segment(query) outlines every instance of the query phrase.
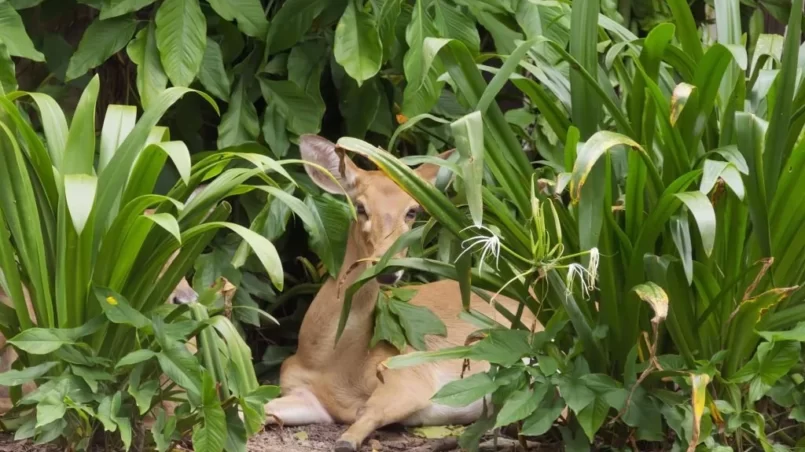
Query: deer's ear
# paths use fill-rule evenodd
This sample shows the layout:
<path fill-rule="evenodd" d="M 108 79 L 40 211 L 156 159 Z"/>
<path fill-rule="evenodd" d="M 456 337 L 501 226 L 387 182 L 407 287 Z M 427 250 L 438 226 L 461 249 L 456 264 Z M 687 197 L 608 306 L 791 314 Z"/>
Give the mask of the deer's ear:
<path fill-rule="evenodd" d="M 317 135 L 308 134 L 300 136 L 299 145 L 302 159 L 313 165 L 304 165 L 307 173 L 320 188 L 332 194 L 349 194 L 354 187 L 357 178 L 361 170 L 345 155 L 344 151 L 328 140 Z M 328 175 L 321 171 L 318 167 L 324 168 L 337 180 L 338 184 Z"/>
<path fill-rule="evenodd" d="M 414 170 L 420 177 L 426 181 L 430 182 L 431 184 L 435 183 L 438 173 L 441 168 L 439 165 L 428 163 L 424 163 Z M 440 154 L 436 157 L 443 159 L 447 159 L 451 155 L 452 155 L 455 149 L 451 149 Z"/>

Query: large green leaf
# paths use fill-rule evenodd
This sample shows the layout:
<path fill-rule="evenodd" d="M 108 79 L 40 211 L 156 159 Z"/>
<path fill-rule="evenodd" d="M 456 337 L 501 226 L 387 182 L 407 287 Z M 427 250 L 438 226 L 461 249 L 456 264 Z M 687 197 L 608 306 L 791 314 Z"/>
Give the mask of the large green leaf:
<path fill-rule="evenodd" d="M 154 102 L 157 97 L 167 86 L 168 79 L 161 62 L 156 40 L 156 26 L 152 21 L 147 27 L 137 33 L 137 37 L 128 45 L 127 52 L 132 61 L 138 66 L 136 82 L 141 104 L 146 109 Z"/>
<path fill-rule="evenodd" d="M 17 370 L 13 369 L 0 374 L 0 385 L 10 387 L 20 385 L 31 382 L 43 376 L 58 364 L 57 362 L 48 362 L 39 365 L 28 367 L 22 370 Z"/>
<path fill-rule="evenodd" d="M 209 2 L 212 7 L 220 16 L 229 21 L 236 20 L 239 28 L 246 35 L 263 39 L 266 35 L 269 24 L 265 16 L 265 12 L 260 0 L 210 0 Z"/>
<path fill-rule="evenodd" d="M 494 381 L 490 377 L 487 373 L 477 373 L 468 377 L 450 382 L 444 386 L 432 397 L 432 402 L 440 404 L 455 407 L 463 407 L 495 391 L 499 385 Z"/>
<path fill-rule="evenodd" d="M 205 372 L 203 377 L 201 398 L 202 404 L 201 411 L 202 423 L 194 425 L 192 438 L 194 450 L 201 452 L 220 452 L 224 450 L 227 429 L 226 422 L 226 416 L 220 402 L 213 379 L 209 372 Z"/>
<path fill-rule="evenodd" d="M 259 121 L 256 109 L 253 103 L 249 100 L 247 90 L 244 79 L 240 78 L 234 87 L 227 110 L 222 117 L 218 130 L 218 138 L 217 143 L 220 149 L 228 147 L 256 141 L 260 131 Z"/>
<path fill-rule="evenodd" d="M 533 389 L 524 389 L 511 394 L 506 400 L 498 414 L 496 423 L 496 427 L 504 426 L 521 420 L 529 416 L 536 410 L 550 388 L 548 384 L 542 384 Z"/>
<path fill-rule="evenodd" d="M 480 52 L 480 39 L 474 16 L 467 10 L 461 7 L 456 6 L 445 0 L 435 0 L 433 3 L 435 14 L 435 23 L 440 32 L 442 37 L 459 40 L 465 44 L 471 52 L 476 53 Z"/>
<path fill-rule="evenodd" d="M 165 0 L 159 8 L 155 17 L 156 31 L 156 43 L 159 50 L 161 62 L 168 77 L 175 86 L 189 86 L 195 78 L 201 66 L 206 45 L 206 20 L 197 0 Z"/>
<path fill-rule="evenodd" d="M 405 333 L 407 341 L 414 348 L 421 351 L 426 350 L 425 335 L 432 335 L 447 336 L 447 331 L 445 325 L 433 312 L 426 307 L 422 306 L 417 306 L 409 303 L 396 300 L 392 298 L 389 302 L 389 308 L 391 312 L 397 315 Z"/>
<path fill-rule="evenodd" d="M 95 151 L 95 110 L 100 86 L 99 77 L 96 75 L 84 90 L 76 108 L 67 137 L 64 153 L 64 163 L 60 171 L 64 174 L 92 174 Z"/>
<path fill-rule="evenodd" d="M 94 68 L 100 65 L 127 45 L 136 31 L 137 22 L 134 18 L 126 16 L 103 20 L 97 19 L 86 29 L 76 51 L 70 59 L 66 74 L 67 80 L 78 78 Z"/>
<path fill-rule="evenodd" d="M 287 120 L 288 129 L 298 135 L 309 133 L 317 133 L 320 129 L 320 125 L 324 112 L 324 105 L 320 105 L 298 85 L 293 80 L 269 80 L 260 76 L 259 81 L 264 97 L 269 104 L 274 104 Z"/>
<path fill-rule="evenodd" d="M 103 0 L 103 4 L 100 15 L 100 19 L 104 20 L 123 15 L 132 12 L 137 11 L 155 2 L 155 0 Z"/>
<path fill-rule="evenodd" d="M 86 174 L 69 174 L 64 176 L 64 190 L 66 202 L 76 233 L 80 236 L 90 216 L 94 203 L 97 186 L 97 177 Z"/>
<path fill-rule="evenodd" d="M 10 2 L 0 2 L 0 40 L 6 44 L 9 54 L 15 56 L 26 58 L 36 61 L 44 61 L 44 55 L 36 50 L 31 40 L 28 36 L 21 18 Z"/>
<path fill-rule="evenodd" d="M 208 92 L 222 100 L 229 100 L 229 96 L 231 89 L 231 85 L 229 77 L 224 66 L 223 58 L 221 48 L 218 43 L 208 37 L 200 70 L 198 74 L 199 80 Z"/>
<path fill-rule="evenodd" d="M 8 47 L 0 40 L 0 95 L 4 95 L 9 92 L 15 91 L 17 88 L 15 65 L 8 51 Z"/>
<path fill-rule="evenodd" d="M 704 250 L 707 256 L 711 254 L 715 244 L 716 236 L 716 215 L 713 207 L 706 195 L 697 190 L 692 192 L 679 193 L 675 196 L 684 203 L 695 219 L 700 233 Z"/>
<path fill-rule="evenodd" d="M 382 63 L 383 51 L 377 25 L 372 15 L 358 8 L 355 1 L 350 0 L 348 5 L 337 26 L 335 34 L 334 51 L 334 56 L 337 62 L 341 64 L 349 75 L 356 80 L 359 86 L 365 81 L 373 77 L 380 69 Z"/>
<path fill-rule="evenodd" d="M 326 8 L 329 2 L 328 0 L 290 0 L 285 2 L 275 16 L 273 17 L 268 30 L 267 39 L 267 43 L 270 53 L 278 53 L 291 47 L 298 42 L 301 38 L 308 30 L 312 24 L 314 19 Z"/>

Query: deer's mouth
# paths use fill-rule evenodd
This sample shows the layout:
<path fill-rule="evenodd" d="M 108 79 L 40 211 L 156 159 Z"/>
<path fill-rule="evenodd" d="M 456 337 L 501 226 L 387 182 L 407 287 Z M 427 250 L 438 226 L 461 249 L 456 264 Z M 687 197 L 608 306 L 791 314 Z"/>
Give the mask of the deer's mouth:
<path fill-rule="evenodd" d="M 398 270 L 398 271 L 380 274 L 375 278 L 377 282 L 383 285 L 391 285 L 397 283 L 401 278 L 403 274 L 403 270 Z"/>

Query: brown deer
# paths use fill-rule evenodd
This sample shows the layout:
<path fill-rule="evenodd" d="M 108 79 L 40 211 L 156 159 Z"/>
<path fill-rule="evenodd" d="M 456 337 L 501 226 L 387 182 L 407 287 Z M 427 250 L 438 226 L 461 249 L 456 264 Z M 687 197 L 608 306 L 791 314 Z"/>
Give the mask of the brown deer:
<path fill-rule="evenodd" d="M 483 411 L 483 400 L 460 409 L 434 404 L 430 399 L 442 386 L 461 377 L 463 362 L 459 360 L 431 363 L 403 369 L 386 369 L 378 376 L 378 364 L 399 353 L 393 346 L 384 343 L 368 348 L 373 333 L 375 304 L 381 284 L 395 284 L 403 272 L 385 274 L 363 286 L 355 295 L 346 327 L 339 341 L 335 342 L 336 331 L 343 301 L 338 292 L 338 287 L 348 287 L 368 265 L 360 261 L 381 257 L 397 239 L 410 228 L 420 208 L 416 201 L 381 172 L 360 169 L 332 142 L 315 135 L 300 136 L 300 147 L 303 160 L 328 170 L 338 180 L 338 184 L 314 165 L 305 165 L 307 173 L 318 186 L 330 193 L 348 195 L 355 205 L 358 218 L 350 227 L 345 257 L 338 280 L 328 280 L 321 288 L 306 314 L 301 327 L 297 353 L 282 364 L 280 378 L 282 396 L 269 402 L 266 407 L 269 422 L 280 422 L 285 425 L 299 425 L 319 423 L 343 423 L 351 425 L 335 444 L 335 452 L 357 451 L 366 437 L 375 430 L 388 424 L 423 425 L 468 424 L 477 419 Z M 414 286 L 417 295 L 409 302 L 428 308 L 445 323 L 448 333 L 446 337 L 428 336 L 425 341 L 431 350 L 463 345 L 468 336 L 478 328 L 458 318 L 462 308 L 458 284 L 452 280 Z M 510 325 L 492 306 L 473 294 L 472 308 L 500 321 L 504 325 Z M 434 182 L 439 169 L 437 165 L 423 164 L 414 171 L 424 180 Z M 496 300 L 513 313 L 519 303 L 504 297 Z M 489 367 L 487 363 L 473 362 L 469 373 L 486 371 Z M 536 320 L 527 313 L 523 320 L 528 326 Z"/>

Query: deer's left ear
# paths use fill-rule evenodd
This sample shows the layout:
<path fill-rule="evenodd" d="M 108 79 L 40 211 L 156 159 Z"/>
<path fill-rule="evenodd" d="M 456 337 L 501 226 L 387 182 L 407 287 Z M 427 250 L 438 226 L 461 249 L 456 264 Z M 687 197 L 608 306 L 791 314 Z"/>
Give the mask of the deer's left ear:
<path fill-rule="evenodd" d="M 429 163 L 424 163 L 414 170 L 420 177 L 426 181 L 430 182 L 431 184 L 435 183 L 438 173 L 441 167 L 437 165 Z M 446 159 L 451 156 L 456 149 L 452 149 L 439 154 L 437 157 L 442 159 Z"/>

